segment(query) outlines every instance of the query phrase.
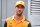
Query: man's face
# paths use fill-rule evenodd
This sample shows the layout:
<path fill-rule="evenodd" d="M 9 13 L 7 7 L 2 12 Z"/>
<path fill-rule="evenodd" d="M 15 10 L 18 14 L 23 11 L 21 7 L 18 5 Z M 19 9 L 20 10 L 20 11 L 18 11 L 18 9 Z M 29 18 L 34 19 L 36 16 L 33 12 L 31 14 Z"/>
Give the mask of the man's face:
<path fill-rule="evenodd" d="M 24 6 L 20 4 L 16 6 L 15 9 L 17 14 L 22 14 L 24 10 Z"/>

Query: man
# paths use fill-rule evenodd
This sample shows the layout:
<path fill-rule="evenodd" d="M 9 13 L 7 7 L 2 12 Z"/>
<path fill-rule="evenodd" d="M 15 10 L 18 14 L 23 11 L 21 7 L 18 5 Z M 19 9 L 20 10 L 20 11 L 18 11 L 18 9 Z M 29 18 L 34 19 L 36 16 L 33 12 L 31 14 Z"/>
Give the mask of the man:
<path fill-rule="evenodd" d="M 26 21 L 25 20 L 25 16 L 23 14 L 24 9 L 25 11 L 25 6 L 23 1 L 17 1 L 17 2 L 15 6 L 15 10 L 16 12 L 14 16 L 10 18 L 7 19 L 4 25 L 4 27 L 31 27 L 31 26 L 30 22 Z"/>

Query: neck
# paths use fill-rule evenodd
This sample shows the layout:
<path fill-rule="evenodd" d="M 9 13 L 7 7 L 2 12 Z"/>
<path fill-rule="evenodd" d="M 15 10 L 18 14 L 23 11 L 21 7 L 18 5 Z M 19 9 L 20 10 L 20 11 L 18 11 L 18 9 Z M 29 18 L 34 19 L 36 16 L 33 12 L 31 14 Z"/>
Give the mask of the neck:
<path fill-rule="evenodd" d="M 16 12 L 16 15 L 20 17 L 21 16 L 24 14 L 20 13 L 22 14 L 17 14 Z"/>
<path fill-rule="evenodd" d="M 23 18 L 23 14 L 19 15 L 17 14 L 16 13 L 14 17 L 16 18 L 13 19 L 20 20 Z"/>

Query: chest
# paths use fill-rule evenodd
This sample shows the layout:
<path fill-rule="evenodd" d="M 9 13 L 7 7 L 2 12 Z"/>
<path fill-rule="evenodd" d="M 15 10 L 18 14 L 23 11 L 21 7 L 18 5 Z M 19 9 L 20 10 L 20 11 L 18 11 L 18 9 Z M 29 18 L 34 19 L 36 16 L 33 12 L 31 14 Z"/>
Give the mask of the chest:
<path fill-rule="evenodd" d="M 24 22 L 17 23 L 14 21 L 8 21 L 7 23 L 7 27 L 28 27 L 28 23 Z"/>

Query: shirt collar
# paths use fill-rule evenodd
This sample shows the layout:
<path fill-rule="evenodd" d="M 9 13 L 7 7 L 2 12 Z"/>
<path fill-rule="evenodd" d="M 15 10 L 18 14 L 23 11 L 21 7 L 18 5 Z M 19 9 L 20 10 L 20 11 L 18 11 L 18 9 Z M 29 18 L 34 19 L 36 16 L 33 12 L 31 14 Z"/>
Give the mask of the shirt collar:
<path fill-rule="evenodd" d="M 21 21 L 23 22 L 25 20 L 25 16 L 23 16 L 23 19 Z M 13 21 L 14 17 L 14 15 L 12 18 Z"/>

